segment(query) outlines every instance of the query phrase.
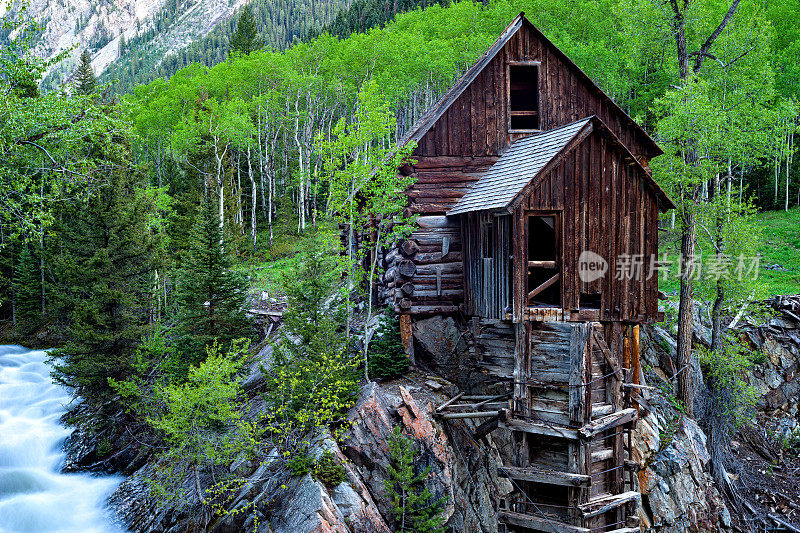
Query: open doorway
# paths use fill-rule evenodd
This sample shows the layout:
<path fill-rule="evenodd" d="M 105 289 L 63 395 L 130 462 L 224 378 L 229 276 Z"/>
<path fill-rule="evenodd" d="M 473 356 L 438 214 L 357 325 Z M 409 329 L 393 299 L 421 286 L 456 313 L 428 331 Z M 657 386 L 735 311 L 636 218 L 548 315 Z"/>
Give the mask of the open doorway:
<path fill-rule="evenodd" d="M 561 307 L 561 287 L 560 272 L 561 268 L 560 247 L 560 218 L 557 213 L 544 213 L 540 214 L 528 214 L 528 254 L 527 303 L 528 307 Z"/>

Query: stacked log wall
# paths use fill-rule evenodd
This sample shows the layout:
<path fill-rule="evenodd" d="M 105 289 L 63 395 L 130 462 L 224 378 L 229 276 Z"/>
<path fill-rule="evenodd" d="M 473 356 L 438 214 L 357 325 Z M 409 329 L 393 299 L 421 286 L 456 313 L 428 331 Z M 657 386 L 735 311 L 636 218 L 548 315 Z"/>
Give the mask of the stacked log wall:
<path fill-rule="evenodd" d="M 393 304 L 397 312 L 415 315 L 449 314 L 460 310 L 460 305 L 464 299 L 462 255 L 462 245 L 458 221 L 444 216 L 419 216 L 416 220 L 417 227 L 409 238 L 387 252 L 385 259 L 385 273 L 382 279 L 385 289 L 382 294 L 383 304 Z"/>

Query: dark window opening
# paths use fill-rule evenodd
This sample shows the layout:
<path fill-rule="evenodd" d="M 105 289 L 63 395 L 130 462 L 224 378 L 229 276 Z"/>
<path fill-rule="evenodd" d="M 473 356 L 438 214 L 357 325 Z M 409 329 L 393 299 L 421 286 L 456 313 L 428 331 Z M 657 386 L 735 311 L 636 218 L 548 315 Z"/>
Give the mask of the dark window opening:
<path fill-rule="evenodd" d="M 579 308 L 584 309 L 599 310 L 601 307 L 602 297 L 602 293 L 580 293 Z"/>
<path fill-rule="evenodd" d="M 560 282 L 560 263 L 558 255 L 558 241 L 557 220 L 554 215 L 548 216 L 528 216 L 528 305 L 535 306 L 559 306 L 561 301 Z"/>
<path fill-rule="evenodd" d="M 509 103 L 510 125 L 510 130 L 539 130 L 539 112 L 538 65 L 509 65 L 510 85 L 510 99 Z"/>

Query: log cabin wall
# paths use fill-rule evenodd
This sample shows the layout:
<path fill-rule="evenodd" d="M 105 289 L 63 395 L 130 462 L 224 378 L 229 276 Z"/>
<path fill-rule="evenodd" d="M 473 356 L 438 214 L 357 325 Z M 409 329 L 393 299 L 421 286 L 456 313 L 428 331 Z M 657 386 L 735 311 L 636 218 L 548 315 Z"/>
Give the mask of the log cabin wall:
<path fill-rule="evenodd" d="M 648 192 L 639 168 L 626 159 L 626 154 L 617 148 L 599 131 L 595 131 L 566 156 L 560 164 L 541 177 L 515 212 L 515 216 L 524 218 L 519 225 L 527 232 L 524 217 L 531 212 L 558 212 L 562 221 L 561 253 L 562 257 L 561 300 L 564 311 L 576 314 L 574 319 L 637 322 L 657 319 L 657 275 L 648 278 L 651 257 L 657 255 L 658 207 L 655 197 Z M 588 283 L 579 279 L 578 260 L 584 250 L 594 251 L 608 261 L 608 271 L 601 279 Z M 625 265 L 617 260 L 621 255 L 641 261 L 638 279 L 616 275 Z M 527 258 L 529 250 L 525 249 L 518 257 Z M 528 239 L 522 239 L 524 246 L 528 245 Z"/>
<path fill-rule="evenodd" d="M 408 239 L 386 253 L 383 264 L 385 272 L 380 281 L 383 287 L 382 304 L 394 304 L 396 312 L 418 316 L 455 313 L 464 299 L 464 290 L 461 230 L 458 220 L 439 215 L 417 216 L 417 227 Z"/>

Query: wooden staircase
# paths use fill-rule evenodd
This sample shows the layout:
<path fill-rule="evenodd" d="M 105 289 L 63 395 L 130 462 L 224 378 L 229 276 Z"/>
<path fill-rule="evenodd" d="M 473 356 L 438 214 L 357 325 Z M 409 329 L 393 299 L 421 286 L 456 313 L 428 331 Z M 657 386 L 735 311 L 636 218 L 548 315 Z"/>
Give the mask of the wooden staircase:
<path fill-rule="evenodd" d="M 511 408 L 499 411 L 498 425 L 512 431 L 514 444 L 514 464 L 500 467 L 498 473 L 511 479 L 516 489 L 509 499 L 501 502 L 498 515 L 505 532 L 539 531 L 565 533 L 586 532 L 597 530 L 614 533 L 638 531 L 637 509 L 641 495 L 633 489 L 632 472 L 626 481 L 626 442 L 630 447 L 630 431 L 639 416 L 622 384 L 633 376 L 615 354 L 627 354 L 621 326 L 602 326 L 597 323 L 544 322 L 518 324 L 514 371 L 514 393 Z M 606 343 L 606 334 L 610 334 L 612 342 Z"/>

